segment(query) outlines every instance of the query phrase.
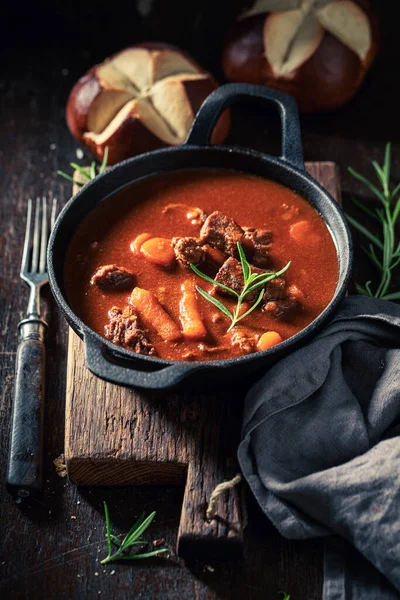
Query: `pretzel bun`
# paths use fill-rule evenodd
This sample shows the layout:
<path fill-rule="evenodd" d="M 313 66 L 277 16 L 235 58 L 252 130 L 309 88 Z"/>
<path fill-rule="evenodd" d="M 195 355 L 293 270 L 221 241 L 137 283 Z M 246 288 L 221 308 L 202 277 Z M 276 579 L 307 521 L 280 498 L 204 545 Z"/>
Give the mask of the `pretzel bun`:
<path fill-rule="evenodd" d="M 329 111 L 341 107 L 351 99 L 360 87 L 376 55 L 378 46 L 378 32 L 377 21 L 367 0 L 257 0 L 249 10 L 241 16 L 228 34 L 224 48 L 222 63 L 227 80 L 259 84 L 284 91 L 295 97 L 302 113 Z"/>
<path fill-rule="evenodd" d="M 197 112 L 205 98 L 218 86 L 213 77 L 202 69 L 196 62 L 177 48 L 163 44 L 145 43 L 126 48 L 92 68 L 76 83 L 69 96 L 66 111 L 67 124 L 74 137 L 101 160 L 107 145 L 109 149 L 108 164 L 114 164 L 129 157 L 159 148 L 181 144 L 185 141 Z M 217 123 L 212 139 L 212 143 L 223 143 L 229 129 L 229 114 L 225 113 Z"/>

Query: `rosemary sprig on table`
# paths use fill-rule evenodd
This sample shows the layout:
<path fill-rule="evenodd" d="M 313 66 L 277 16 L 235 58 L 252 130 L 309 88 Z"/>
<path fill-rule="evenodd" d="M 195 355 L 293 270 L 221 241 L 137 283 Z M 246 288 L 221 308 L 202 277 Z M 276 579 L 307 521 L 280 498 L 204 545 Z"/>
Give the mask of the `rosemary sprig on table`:
<path fill-rule="evenodd" d="M 111 534 L 110 525 L 110 518 L 108 508 L 106 502 L 104 502 L 104 507 L 106 527 L 106 531 L 108 554 L 106 558 L 101 561 L 101 564 L 106 564 L 112 561 L 121 560 L 135 560 L 149 558 L 169 551 L 166 548 L 143 553 L 135 553 L 131 554 L 127 553 L 127 549 L 137 546 L 142 546 L 148 543 L 140 538 L 145 530 L 149 527 L 157 512 L 152 512 L 147 518 L 142 514 L 121 542 L 117 536 Z M 118 549 L 113 553 L 113 543 Z"/>
<path fill-rule="evenodd" d="M 268 282 L 284 273 L 290 266 L 291 262 L 288 262 L 286 266 L 276 273 L 268 272 L 260 274 L 252 273 L 252 268 L 250 264 L 247 260 L 243 248 L 238 241 L 237 246 L 240 258 L 244 280 L 244 286 L 242 292 L 239 294 L 234 290 L 209 277 L 200 271 L 195 265 L 191 264 L 192 270 L 199 276 L 209 282 L 234 295 L 237 299 L 237 303 L 235 308 L 232 312 L 221 302 L 200 287 L 196 286 L 197 291 L 231 320 L 231 324 L 227 331 L 230 332 L 237 323 L 249 315 L 261 302 L 264 294 L 264 287 Z M 260 288 L 260 292 L 256 301 L 244 314 L 240 314 L 243 302 L 248 294 Z"/>
<path fill-rule="evenodd" d="M 70 163 L 70 166 L 79 172 L 83 177 L 85 179 L 89 181 L 94 179 L 97 175 L 103 173 L 107 167 L 108 157 L 108 145 L 105 149 L 102 164 L 97 168 L 94 160 L 89 167 L 83 167 L 74 162 Z M 73 176 L 71 176 L 64 172 L 58 169 L 57 174 L 74 183 L 81 187 L 86 183 L 81 181 L 75 180 Z"/>
<path fill-rule="evenodd" d="M 384 162 L 381 167 L 376 161 L 372 161 L 381 189 L 365 177 L 350 167 L 349 172 L 358 180 L 367 186 L 372 193 L 379 199 L 381 206 L 373 209 L 366 206 L 359 200 L 353 199 L 356 206 L 373 220 L 380 225 L 381 235 L 377 236 L 349 215 L 346 215 L 348 222 L 369 240 L 369 245 L 365 252 L 379 273 L 380 277 L 379 284 L 374 292 L 371 288 L 371 281 L 366 282 L 365 285 L 356 284 L 356 288 L 359 293 L 367 296 L 391 300 L 400 300 L 400 292 L 390 292 L 391 281 L 393 272 L 400 263 L 400 240 L 396 241 L 396 224 L 399 218 L 400 210 L 400 183 L 390 190 L 391 145 L 387 142 L 385 151 Z"/>

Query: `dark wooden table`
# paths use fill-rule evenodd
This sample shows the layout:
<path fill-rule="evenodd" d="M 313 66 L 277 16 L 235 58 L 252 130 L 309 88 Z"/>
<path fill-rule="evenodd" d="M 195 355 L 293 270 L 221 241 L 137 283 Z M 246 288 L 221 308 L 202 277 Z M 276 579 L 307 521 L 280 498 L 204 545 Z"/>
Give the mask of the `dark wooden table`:
<path fill-rule="evenodd" d="M 233 3 L 204 0 L 197 12 L 188 13 L 186 2 L 168 2 L 171 12 L 169 27 L 164 14 L 149 23 L 134 16 L 120 18 L 122 4 L 115 2 L 109 13 L 94 3 L 63 2 L 56 9 L 50 4 L 8 5 L 2 18 L 3 32 L 0 80 L 1 124 L 0 151 L 0 363 L 1 386 L 0 407 L 1 518 L 0 597 L 77 599 L 108 598 L 176 599 L 236 599 L 263 600 L 276 599 L 278 590 L 290 591 L 293 600 L 320 600 L 322 581 L 322 541 L 294 542 L 282 539 L 250 500 L 250 521 L 246 534 L 245 557 L 237 564 L 185 564 L 172 554 L 170 559 L 112 565 L 102 569 L 99 563 L 106 553 L 102 501 L 107 500 L 116 532 L 125 532 L 139 512 L 157 510 L 151 539 L 163 538 L 169 547 L 174 548 L 183 489 L 176 488 L 76 488 L 57 474 L 53 462 L 63 451 L 65 378 L 66 372 L 66 325 L 57 310 L 52 310 L 48 349 L 45 464 L 47 489 L 43 501 L 15 505 L 3 487 L 13 384 L 17 324 L 26 309 L 27 291 L 18 277 L 27 198 L 52 192 L 64 204 L 70 195 L 70 185 L 56 175 L 57 168 L 68 169 L 68 163 L 76 158 L 77 145 L 65 127 L 64 110 L 67 94 L 74 82 L 90 65 L 126 44 L 143 39 L 164 39 L 184 46 L 218 75 L 220 32 Z M 365 191 L 345 172 L 348 164 L 371 175 L 370 159 L 381 160 L 386 140 L 393 141 L 393 178 L 400 181 L 400 127 L 398 81 L 399 50 L 398 25 L 391 11 L 391 1 L 375 2 L 381 14 L 383 33 L 381 54 L 361 93 L 345 108 L 334 114 L 303 118 L 302 125 L 306 160 L 333 160 L 341 167 L 345 209 L 351 211 L 349 194 L 365 195 Z M 277 120 L 245 106 L 235 110 L 230 141 L 274 152 L 279 148 Z M 361 253 L 358 235 L 354 278 L 363 281 L 370 273 Z M 184 13 L 181 21 L 175 16 Z"/>

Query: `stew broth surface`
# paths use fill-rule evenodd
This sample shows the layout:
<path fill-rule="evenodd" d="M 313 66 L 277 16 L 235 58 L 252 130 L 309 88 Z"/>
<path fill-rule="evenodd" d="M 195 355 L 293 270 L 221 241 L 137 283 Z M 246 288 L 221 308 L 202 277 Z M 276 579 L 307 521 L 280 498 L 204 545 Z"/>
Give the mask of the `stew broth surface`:
<path fill-rule="evenodd" d="M 270 270 L 277 271 L 291 261 L 291 266 L 283 276 L 289 285 L 295 285 L 301 293 L 301 302 L 296 314 L 291 319 L 279 319 L 258 307 L 234 328 L 248 335 L 258 337 L 265 331 L 278 332 L 283 340 L 292 336 L 312 322 L 327 306 L 334 293 L 338 277 L 338 264 L 336 248 L 330 233 L 322 219 L 313 207 L 296 193 L 278 183 L 255 176 L 226 170 L 197 169 L 158 175 L 136 182 L 109 198 L 88 215 L 74 235 L 67 251 L 64 272 L 66 292 L 71 307 L 90 328 L 104 336 L 105 328 L 109 321 L 108 312 L 113 307 L 125 308 L 129 303 L 131 289 L 106 291 L 89 282 L 99 266 L 115 264 L 134 274 L 136 285 L 152 292 L 179 327 L 181 284 L 190 279 L 208 292 L 213 287 L 190 270 L 176 264 L 171 268 L 164 268 L 148 262 L 143 255 L 133 253 L 130 248 L 132 241 L 144 232 L 156 237 L 170 238 L 199 235 L 201 224 L 193 224 L 187 217 L 188 207 L 200 207 L 207 215 L 217 210 L 232 218 L 242 227 L 254 227 L 271 231 L 273 236 L 269 249 Z M 197 293 L 197 303 L 207 332 L 207 339 L 200 341 L 164 341 L 155 331 L 147 331 L 158 357 L 175 360 L 214 360 L 231 358 L 245 354 L 242 348 L 231 344 L 231 334 L 226 334 L 230 320 Z M 310 223 L 309 232 L 296 240 L 291 233 L 291 227 L 300 220 Z M 217 296 L 231 311 L 237 303 L 232 298 Z M 166 208 L 171 204 L 180 206 Z"/>

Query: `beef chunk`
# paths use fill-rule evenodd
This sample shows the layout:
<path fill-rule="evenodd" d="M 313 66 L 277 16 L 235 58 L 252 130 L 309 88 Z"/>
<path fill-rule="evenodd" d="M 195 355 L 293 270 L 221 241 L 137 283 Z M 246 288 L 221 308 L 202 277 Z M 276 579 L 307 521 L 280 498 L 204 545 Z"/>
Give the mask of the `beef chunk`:
<path fill-rule="evenodd" d="M 252 264 L 258 267 L 268 267 L 269 259 L 268 257 L 269 253 L 269 246 L 272 240 L 272 232 L 251 228 L 244 228 L 245 233 L 244 234 L 247 245 L 252 251 L 250 256 Z"/>
<path fill-rule="evenodd" d="M 214 280 L 226 286 L 240 294 L 242 292 L 244 285 L 244 279 L 242 267 L 240 262 L 232 257 L 226 260 L 217 273 Z M 260 290 L 256 290 L 245 296 L 246 301 L 251 302 L 255 300 L 260 292 Z M 216 291 L 221 294 L 229 295 L 230 293 L 216 286 Z M 253 267 L 252 272 L 260 274 L 264 272 L 260 269 Z"/>
<path fill-rule="evenodd" d="M 266 286 L 263 299 L 265 303 L 262 310 L 271 314 L 275 317 L 282 320 L 289 320 L 293 318 L 298 311 L 301 305 L 297 298 L 291 293 L 291 288 L 287 286 L 285 279 L 278 277 L 269 282 Z"/>
<path fill-rule="evenodd" d="M 293 309 L 299 307 L 299 302 L 290 292 L 285 280 L 281 277 L 276 277 L 265 284 L 265 290 L 263 300 L 265 304 L 264 309 L 273 312 L 275 306 L 275 316 L 287 315 L 293 312 Z M 244 282 L 242 267 L 240 262 L 232 257 L 230 257 L 223 264 L 215 276 L 215 280 L 240 294 L 243 290 Z M 256 289 L 245 297 L 246 301 L 251 302 L 257 299 L 261 289 Z M 258 274 L 267 273 L 263 270 L 252 266 L 252 272 Z M 230 295 L 226 291 L 216 286 L 216 291 L 223 295 Z M 267 309 L 266 306 L 269 303 L 271 303 Z"/>
<path fill-rule="evenodd" d="M 234 348 L 239 347 L 242 353 L 247 353 L 245 354 L 251 353 L 256 351 L 256 346 L 257 344 L 255 335 L 254 337 L 245 332 L 239 329 L 232 332 L 231 337 L 231 343 Z"/>
<path fill-rule="evenodd" d="M 220 250 L 232 256 L 238 256 L 237 245 L 238 242 L 242 243 L 244 236 L 244 230 L 231 218 L 218 211 L 215 211 L 208 216 L 200 232 L 200 237 L 203 243 L 207 243 L 211 246 Z"/>
<path fill-rule="evenodd" d="M 106 265 L 98 268 L 91 279 L 91 284 L 105 290 L 120 290 L 132 288 L 134 284 L 134 278 L 133 274 L 123 267 L 115 265 Z"/>
<path fill-rule="evenodd" d="M 109 311 L 109 324 L 105 326 L 105 337 L 114 343 L 125 347 L 137 353 L 152 355 L 156 353 L 155 349 L 148 339 L 144 330 L 140 326 L 140 322 L 137 316 L 134 312 L 133 307 L 127 306 L 124 310 L 114 307 Z"/>
<path fill-rule="evenodd" d="M 285 299 L 269 300 L 264 306 L 262 310 L 265 312 L 272 313 L 274 317 L 275 317 L 281 320 L 290 320 L 296 315 L 298 311 L 301 306 L 298 300 L 294 298 L 289 298 Z"/>
<path fill-rule="evenodd" d="M 267 245 L 257 244 L 254 246 L 254 250 L 251 263 L 258 267 L 265 268 L 270 264 L 269 257 L 269 248 Z"/>
<path fill-rule="evenodd" d="M 267 245 L 271 243 L 272 239 L 272 232 L 264 230 L 253 228 L 244 228 L 244 234 L 245 238 L 251 242 L 254 246 L 258 244 L 261 245 Z"/>
<path fill-rule="evenodd" d="M 281 277 L 277 277 L 273 279 L 266 284 L 265 289 L 264 299 L 266 302 L 270 300 L 282 299 L 286 299 L 287 295 L 287 288 L 286 281 Z"/>
<path fill-rule="evenodd" d="M 191 263 L 197 266 L 204 262 L 206 257 L 206 252 L 199 239 L 192 237 L 177 238 L 177 237 L 172 239 L 175 255 L 177 260 L 180 265 L 186 268 L 190 268 Z"/>
<path fill-rule="evenodd" d="M 239 294 L 242 292 L 244 284 L 243 270 L 240 262 L 231 256 L 230 258 L 225 261 L 215 276 L 215 281 L 224 285 L 235 291 Z M 216 286 L 216 290 L 220 293 L 225 295 L 230 293 Z"/>

